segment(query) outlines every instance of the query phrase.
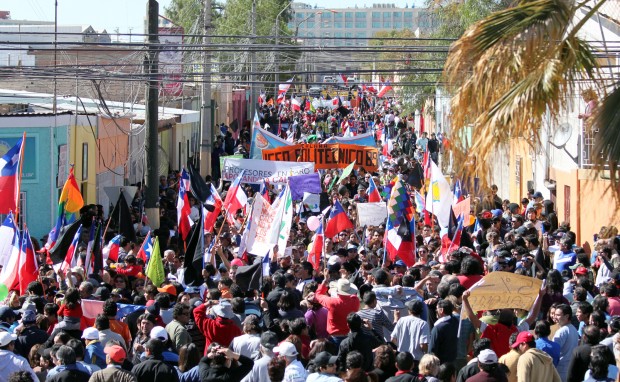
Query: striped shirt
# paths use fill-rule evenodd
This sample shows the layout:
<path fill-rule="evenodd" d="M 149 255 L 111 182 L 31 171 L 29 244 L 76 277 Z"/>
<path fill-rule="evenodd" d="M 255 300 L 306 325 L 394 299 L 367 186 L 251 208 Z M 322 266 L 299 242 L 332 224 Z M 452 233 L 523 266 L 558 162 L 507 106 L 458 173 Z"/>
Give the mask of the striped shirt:
<path fill-rule="evenodd" d="M 356 313 L 364 320 L 368 320 L 371 324 L 373 331 L 386 341 L 390 341 L 390 334 L 394 328 L 394 324 L 390 321 L 381 308 L 368 308 L 361 310 Z"/>

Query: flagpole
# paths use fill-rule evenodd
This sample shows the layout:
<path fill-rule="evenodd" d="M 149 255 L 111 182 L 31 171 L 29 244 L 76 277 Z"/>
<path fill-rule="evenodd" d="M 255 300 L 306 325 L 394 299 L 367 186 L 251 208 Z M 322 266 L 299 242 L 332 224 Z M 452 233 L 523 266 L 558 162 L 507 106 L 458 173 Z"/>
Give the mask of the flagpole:
<path fill-rule="evenodd" d="M 15 196 L 16 200 L 16 206 L 15 221 L 18 222 L 19 216 L 19 204 L 21 188 L 21 184 L 23 167 L 23 158 L 26 141 L 26 133 L 24 130 L 22 138 L 22 147 L 20 148 L 19 171 L 17 188 L 17 192 Z"/>

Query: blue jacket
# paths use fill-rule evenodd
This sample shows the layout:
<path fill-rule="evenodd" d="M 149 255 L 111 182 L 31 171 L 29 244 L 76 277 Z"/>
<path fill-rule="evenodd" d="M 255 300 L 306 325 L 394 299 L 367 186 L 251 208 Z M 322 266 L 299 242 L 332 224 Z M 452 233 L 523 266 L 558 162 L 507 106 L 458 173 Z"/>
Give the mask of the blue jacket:
<path fill-rule="evenodd" d="M 94 364 L 98 366 L 102 369 L 106 369 L 106 355 L 104 352 L 104 348 L 101 342 L 95 341 L 86 346 L 85 351 L 84 362 L 90 364 Z"/>

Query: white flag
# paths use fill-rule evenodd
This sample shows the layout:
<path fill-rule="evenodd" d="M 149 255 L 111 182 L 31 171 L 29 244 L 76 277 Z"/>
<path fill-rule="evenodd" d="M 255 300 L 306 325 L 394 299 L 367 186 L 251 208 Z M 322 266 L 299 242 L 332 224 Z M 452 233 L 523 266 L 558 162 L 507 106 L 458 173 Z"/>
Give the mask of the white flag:
<path fill-rule="evenodd" d="M 439 167 L 431 160 L 431 171 L 430 186 L 426 198 L 426 210 L 437 216 L 440 227 L 448 227 L 450 216 L 450 210 L 453 199 L 453 195 L 449 184 L 442 173 Z"/>

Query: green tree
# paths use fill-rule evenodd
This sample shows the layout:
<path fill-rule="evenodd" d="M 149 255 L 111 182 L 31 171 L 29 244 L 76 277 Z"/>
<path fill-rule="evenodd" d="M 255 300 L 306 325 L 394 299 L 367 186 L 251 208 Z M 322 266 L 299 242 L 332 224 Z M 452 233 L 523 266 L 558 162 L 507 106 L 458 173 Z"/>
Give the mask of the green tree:
<path fill-rule="evenodd" d="M 559 0 L 523 0 L 515 7 L 495 13 L 472 26 L 451 48 L 445 68 L 445 79 L 455 90 L 451 103 L 452 147 L 458 171 L 468 174 L 476 173 L 484 180 L 490 172 L 492 155 L 498 144 L 506 144 L 512 139 L 524 139 L 536 148 L 540 148 L 543 119 L 557 120 L 566 105 L 565 100 L 574 93 L 579 82 L 589 80 L 600 93 L 604 93 L 605 83 L 598 68 L 594 49 L 578 35 L 585 24 L 607 0 L 600 1 L 591 8 L 585 8 L 586 2 L 576 3 Z M 601 152 L 602 156 L 594 155 L 599 171 L 609 162 L 614 185 L 618 184 L 618 161 L 620 157 L 620 110 L 618 106 L 620 95 L 617 88 L 604 100 L 595 122 L 600 130 L 593 152 Z M 460 139 L 470 132 L 471 140 Z M 586 16 L 575 17 L 583 9 Z M 619 187 L 612 187 L 617 193 Z"/>
<path fill-rule="evenodd" d="M 406 30 L 382 32 L 377 33 L 374 37 L 384 37 L 388 40 L 373 40 L 371 45 L 378 46 L 402 46 L 417 47 L 410 53 L 381 53 L 378 61 L 387 61 L 376 66 L 383 70 L 398 69 L 404 70 L 407 74 L 400 77 L 400 82 L 406 84 L 397 88 L 399 93 L 405 104 L 405 111 L 413 111 L 413 109 L 421 109 L 426 99 L 433 96 L 435 92 L 436 85 L 441 79 L 441 75 L 445 62 L 447 51 L 446 45 L 461 36 L 469 26 L 496 11 L 507 8 L 515 0 L 468 0 L 457 2 L 439 2 L 435 0 L 427 0 L 426 5 L 428 11 L 425 15 L 433 26 L 430 32 L 420 34 L 421 40 L 389 40 L 389 38 L 407 38 L 414 39 L 417 35 L 411 30 Z"/>
<path fill-rule="evenodd" d="M 255 59 L 256 63 L 255 69 L 258 74 L 258 80 L 266 83 L 268 88 L 272 86 L 273 74 L 275 67 L 276 54 L 273 49 L 268 49 L 275 42 L 273 37 L 276 33 L 275 26 L 276 17 L 279 13 L 280 37 L 279 45 L 285 46 L 293 44 L 287 24 L 290 19 L 290 0 L 256 0 L 256 38 L 251 38 L 252 32 L 252 0 L 228 0 L 224 2 L 214 2 L 212 44 L 219 45 L 213 50 L 215 67 L 218 72 L 225 76 L 242 82 L 249 79 L 251 67 L 250 45 L 255 44 L 262 47 L 257 50 Z M 202 34 L 202 17 L 203 0 L 173 0 L 166 10 L 166 15 L 175 22 L 194 34 Z M 287 70 L 297 58 L 298 54 L 288 53 L 284 50 L 277 57 L 283 61 L 280 65 L 280 70 Z M 226 48 L 226 45 L 237 45 L 237 49 Z"/>

